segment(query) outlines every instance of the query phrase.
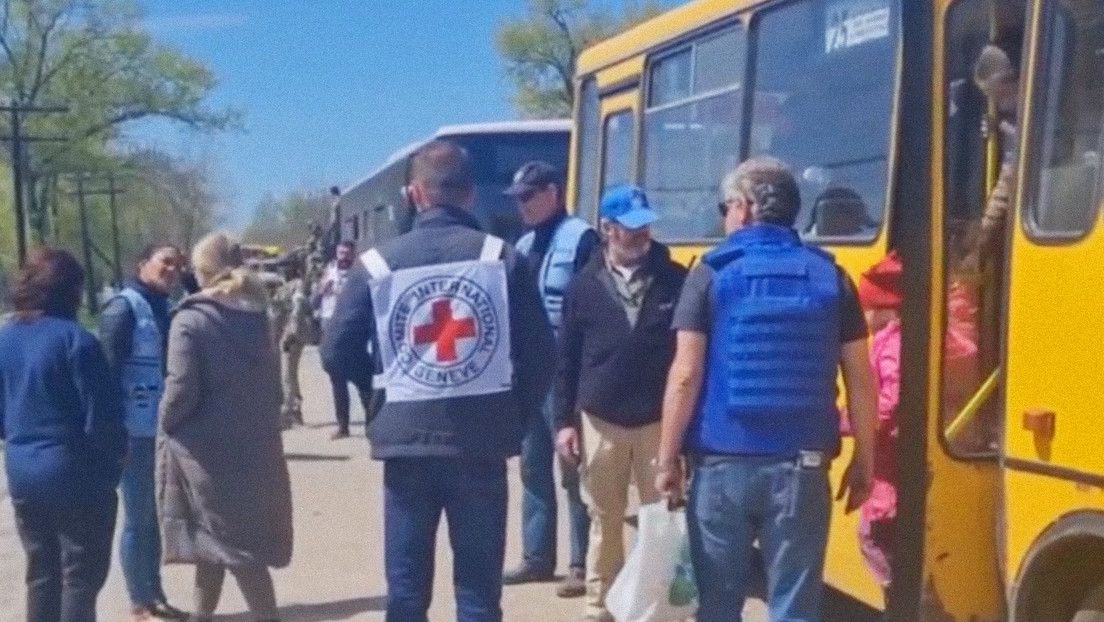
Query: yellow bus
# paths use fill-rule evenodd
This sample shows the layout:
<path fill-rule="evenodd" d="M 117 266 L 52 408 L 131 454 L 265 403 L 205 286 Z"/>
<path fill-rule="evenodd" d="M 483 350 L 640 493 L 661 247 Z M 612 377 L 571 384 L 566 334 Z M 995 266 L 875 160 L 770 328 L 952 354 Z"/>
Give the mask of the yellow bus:
<path fill-rule="evenodd" d="M 834 511 L 825 580 L 832 586 L 897 620 L 1053 622 L 1101 622 L 1104 602 L 1104 449 L 1096 445 L 1104 434 L 1104 228 L 1101 223 L 1104 150 L 1104 0 L 695 0 L 587 50 L 579 57 L 568 197 L 578 215 L 593 221 L 601 190 L 629 180 L 642 186 L 661 217 L 654 234 L 688 264 L 719 241 L 718 188 L 722 175 L 748 156 L 770 153 L 790 163 L 799 179 L 804 207 L 797 226 L 804 238 L 828 248 L 854 276 L 895 247 L 906 260 L 906 291 L 898 459 L 899 493 L 893 587 L 888 605 L 858 552 L 855 517 Z M 991 104 L 974 83 L 974 65 L 987 44 L 998 44 L 1019 67 L 1020 103 L 1003 141 Z M 1002 162 L 1015 163 L 1011 207 L 994 252 L 978 253 L 974 241 Z M 844 456 L 833 467 L 836 484 L 850 448 L 845 438 Z"/>

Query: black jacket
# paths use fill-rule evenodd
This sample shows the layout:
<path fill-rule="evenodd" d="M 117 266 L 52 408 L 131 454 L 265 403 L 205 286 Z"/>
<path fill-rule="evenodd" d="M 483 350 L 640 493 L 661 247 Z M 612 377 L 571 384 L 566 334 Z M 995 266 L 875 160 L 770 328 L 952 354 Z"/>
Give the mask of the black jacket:
<path fill-rule="evenodd" d="M 455 457 L 500 458 L 518 455 L 527 417 L 544 401 L 554 373 L 554 360 L 548 354 L 554 348 L 554 340 L 535 286 L 527 275 L 527 265 L 508 244 L 504 251 L 510 312 L 511 355 L 514 369 L 513 392 L 415 402 L 383 403 L 369 427 L 373 458 L 382 459 L 418 457 Z M 435 264 L 477 259 L 485 237 L 473 215 L 463 210 L 447 206 L 423 210 L 416 216 L 413 230 L 376 248 L 393 271 Z M 360 260 L 351 268 L 322 344 L 323 365 L 328 372 L 339 372 L 346 377 L 366 376 L 379 369 L 379 360 L 371 361 L 365 347 L 371 340 L 373 353 L 378 351 L 368 272 Z"/>
<path fill-rule="evenodd" d="M 668 369 L 674 353 L 675 337 L 671 327 L 674 310 L 687 270 L 671 260 L 668 248 L 655 242 L 642 268 L 653 276 L 654 280 L 644 297 L 636 327 L 631 327 L 624 308 L 602 281 L 602 272 L 606 270 L 604 252 L 596 253 L 568 288 L 565 299 L 563 321 L 559 337 L 556 412 L 557 428 L 578 425 L 578 412 L 583 411 L 617 425 L 635 427 L 658 421 Z"/>

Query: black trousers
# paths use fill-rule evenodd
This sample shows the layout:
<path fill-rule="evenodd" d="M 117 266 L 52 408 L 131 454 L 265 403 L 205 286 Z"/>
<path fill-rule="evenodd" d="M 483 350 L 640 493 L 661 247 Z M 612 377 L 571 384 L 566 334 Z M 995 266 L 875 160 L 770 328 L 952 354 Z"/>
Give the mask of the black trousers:
<path fill-rule="evenodd" d="M 111 560 L 112 540 L 117 514 L 117 496 L 114 490 L 100 492 L 87 500 L 44 502 L 13 499 L 17 530 L 27 557 L 26 587 L 27 591 L 27 622 L 95 622 L 97 597 L 106 580 Z"/>
<path fill-rule="evenodd" d="M 348 384 L 352 383 L 356 388 L 367 418 L 370 422 L 373 415 L 373 401 L 372 381 L 370 377 L 365 378 L 363 374 L 355 375 L 328 373 L 332 387 L 336 418 L 339 430 L 348 432 L 350 424 L 350 416 L 351 400 Z"/>

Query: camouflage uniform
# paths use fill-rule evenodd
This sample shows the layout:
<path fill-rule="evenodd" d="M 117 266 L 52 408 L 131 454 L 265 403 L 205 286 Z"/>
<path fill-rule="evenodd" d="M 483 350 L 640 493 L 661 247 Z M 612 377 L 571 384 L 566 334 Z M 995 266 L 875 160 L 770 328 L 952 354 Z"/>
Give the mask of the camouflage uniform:
<path fill-rule="evenodd" d="M 281 414 L 282 425 L 286 428 L 303 424 L 301 407 L 302 399 L 299 382 L 299 365 L 303 349 L 309 340 L 310 320 L 309 300 L 303 290 L 304 284 L 302 279 L 296 278 L 281 286 L 273 297 L 273 323 L 281 356 L 283 399 Z"/>

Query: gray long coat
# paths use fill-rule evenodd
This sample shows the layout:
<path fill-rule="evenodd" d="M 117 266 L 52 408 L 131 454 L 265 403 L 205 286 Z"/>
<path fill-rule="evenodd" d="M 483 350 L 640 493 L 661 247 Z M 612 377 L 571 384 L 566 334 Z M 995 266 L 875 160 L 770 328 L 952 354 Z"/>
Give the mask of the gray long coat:
<path fill-rule="evenodd" d="M 290 483 L 279 429 L 281 394 L 278 359 L 269 336 L 263 287 L 250 276 L 237 270 L 213 286 L 184 300 L 177 311 L 171 325 L 168 350 L 166 389 L 160 407 L 160 430 L 158 442 L 158 503 L 165 563 L 193 564 L 202 561 L 230 566 L 257 565 L 282 568 L 290 562 L 293 540 Z"/>

